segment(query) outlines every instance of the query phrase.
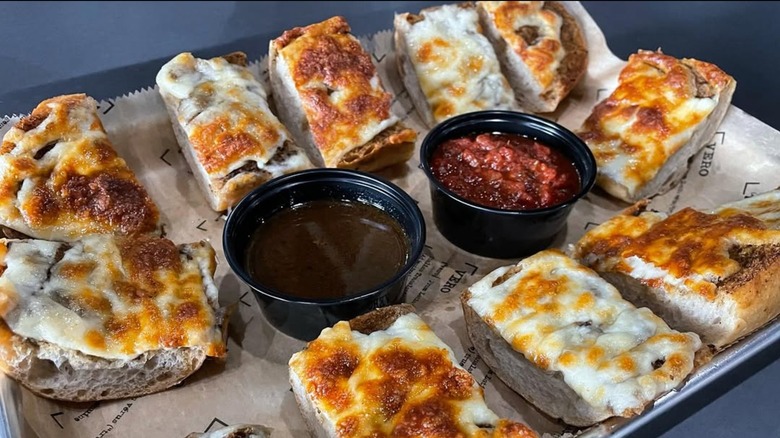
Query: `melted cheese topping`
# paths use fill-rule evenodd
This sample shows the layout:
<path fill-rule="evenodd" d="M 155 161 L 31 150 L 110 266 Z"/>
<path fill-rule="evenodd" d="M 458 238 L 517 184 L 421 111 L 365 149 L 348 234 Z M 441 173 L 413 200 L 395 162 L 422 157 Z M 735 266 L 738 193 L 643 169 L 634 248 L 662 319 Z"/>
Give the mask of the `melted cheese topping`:
<path fill-rule="evenodd" d="M 585 234 L 577 244 L 575 255 L 589 265 L 600 271 L 618 271 L 631 276 L 651 287 L 661 287 L 673 294 L 680 289 L 697 293 L 710 300 L 717 299 L 718 283 L 735 274 L 741 269 L 740 264 L 730 256 L 730 250 L 736 246 L 774 244 L 780 243 L 780 231 L 767 229 L 766 224 L 760 220 L 741 213 L 717 215 L 703 213 L 687 208 L 667 217 L 659 213 L 645 213 L 637 217 L 620 215 L 604 223 Z"/>
<path fill-rule="evenodd" d="M 645 51 L 630 56 L 628 62 L 619 75 L 619 86 L 609 97 L 597 105 L 581 129 L 579 135 L 589 145 L 597 160 L 600 177 L 613 181 L 625 187 L 631 197 L 655 176 L 669 158 L 690 140 L 695 130 L 717 106 L 720 92 L 732 83 L 733 79 L 714 65 L 690 59 L 679 60 L 661 53 Z"/>
<path fill-rule="evenodd" d="M 343 321 L 324 331 L 302 351 L 293 355 L 290 361 L 291 372 L 296 375 L 318 410 L 335 429 L 337 437 L 390 436 L 437 437 L 441 436 L 486 437 L 536 437 L 534 433 L 521 424 L 499 419 L 484 403 L 482 390 L 470 374 L 457 364 L 452 352 L 416 314 L 407 314 L 398 318 L 389 328 L 366 335 L 350 329 L 350 323 Z"/>
<path fill-rule="evenodd" d="M 562 18 L 554 12 L 548 9 L 544 9 L 544 1 L 480 1 L 478 5 L 488 12 L 494 24 L 500 35 L 524 63 L 539 85 L 542 92 L 548 89 L 553 83 L 559 66 L 565 55 L 565 51 L 561 41 L 561 34 Z"/>
<path fill-rule="evenodd" d="M 314 140 L 324 159 L 326 166 L 335 168 L 348 152 L 367 143 L 384 130 L 398 122 L 398 118 L 391 113 L 392 96 L 385 91 L 370 56 L 355 37 L 350 34 L 350 27 L 342 17 L 334 17 L 325 21 L 302 28 L 296 28 L 286 32 L 273 42 L 281 58 L 276 61 L 282 70 L 286 69 L 288 74 L 280 75 L 285 79 L 291 79 L 293 87 L 297 90 Z"/>
<path fill-rule="evenodd" d="M 0 240 L 0 298 L 2 317 L 15 334 L 94 356 L 111 359 L 129 359 L 147 351 L 185 347 L 204 347 L 209 356 L 224 356 L 225 350 L 212 306 L 217 306 L 217 291 L 211 277 L 215 266 L 213 249 L 206 242 L 178 247 L 168 240 L 154 237 L 118 238 L 107 236 L 91 236 L 73 244 L 36 240 Z"/>
<path fill-rule="evenodd" d="M 468 304 L 515 349 L 540 368 L 561 373 L 565 382 L 591 406 L 608 409 L 616 415 L 629 415 L 642 409 L 644 404 L 677 386 L 692 370 L 695 351 L 700 347 L 699 337 L 692 333 L 680 333 L 672 330 L 648 309 L 638 309 L 623 299 L 616 289 L 591 270 L 580 265 L 557 250 L 547 250 L 525 259 L 516 265 L 497 269 L 469 288 L 471 295 Z"/>
<path fill-rule="evenodd" d="M 54 240 L 72 240 L 90 233 L 114 233 L 122 235 L 133 235 L 156 231 L 160 213 L 125 162 L 114 150 L 97 115 L 95 101 L 82 94 L 57 97 L 41 102 L 29 116 L 23 118 L 4 136 L 0 150 L 0 223 L 30 236 Z"/>
<path fill-rule="evenodd" d="M 411 22 L 407 19 L 409 26 L 405 36 L 408 54 L 436 122 L 440 122 L 455 115 L 486 109 L 514 109 L 514 92 L 501 72 L 497 57 L 489 41 L 481 32 L 475 8 L 456 5 L 444 5 L 437 8 L 422 11 L 418 21 Z"/>

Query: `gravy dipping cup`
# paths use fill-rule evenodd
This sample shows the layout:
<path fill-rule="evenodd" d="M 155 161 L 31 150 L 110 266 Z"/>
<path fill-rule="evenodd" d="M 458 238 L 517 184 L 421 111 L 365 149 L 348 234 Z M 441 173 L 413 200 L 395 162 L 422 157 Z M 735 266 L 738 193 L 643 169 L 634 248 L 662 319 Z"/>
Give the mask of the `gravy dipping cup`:
<path fill-rule="evenodd" d="M 442 235 L 453 244 L 470 253 L 493 258 L 517 258 L 532 254 L 548 247 L 563 228 L 574 204 L 593 187 L 596 177 L 596 161 L 588 146 L 572 132 L 557 123 L 532 115 L 509 111 L 490 110 L 468 113 L 448 119 L 433 128 L 423 140 L 420 155 L 421 165 L 429 181 L 434 223 Z M 573 162 L 580 177 L 580 189 L 573 197 L 562 203 L 544 208 L 524 210 L 507 210 L 484 206 L 463 198 L 447 188 L 434 176 L 429 162 L 437 147 L 444 141 L 479 133 L 501 133 L 522 135 L 538 141 L 562 153 Z"/>
<path fill-rule="evenodd" d="M 329 327 L 341 320 L 347 320 L 379 307 L 403 302 L 405 279 L 420 256 L 425 242 L 425 223 L 422 215 L 414 200 L 404 191 L 390 182 L 364 172 L 341 169 L 310 169 L 276 178 L 253 190 L 235 206 L 228 216 L 223 232 L 223 247 L 228 264 L 240 279 L 250 287 L 266 320 L 274 327 L 284 333 L 298 339 L 307 341 L 315 339 L 325 327 Z M 380 208 L 399 224 L 407 239 L 407 251 L 405 263 L 397 273 L 386 281 L 370 290 L 356 291 L 344 297 L 323 299 L 297 297 L 265 286 L 248 274 L 247 255 L 252 235 L 268 218 L 280 211 L 318 200 L 328 200 L 358 202 Z"/>

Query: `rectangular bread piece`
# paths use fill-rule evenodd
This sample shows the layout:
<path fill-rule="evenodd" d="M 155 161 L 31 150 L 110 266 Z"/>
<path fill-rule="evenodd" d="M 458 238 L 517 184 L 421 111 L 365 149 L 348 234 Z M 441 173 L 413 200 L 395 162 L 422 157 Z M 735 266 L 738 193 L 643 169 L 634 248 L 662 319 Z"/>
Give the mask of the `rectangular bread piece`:
<path fill-rule="evenodd" d="M 458 364 L 452 352 L 415 313 L 411 305 L 398 305 L 378 309 L 349 321 L 342 321 L 325 330 L 303 350 L 293 355 L 289 362 L 291 386 L 311 434 L 320 438 L 380 436 L 437 437 L 505 437 L 530 438 L 538 436 L 523 424 L 499 418 L 485 404 L 482 390 L 472 376 Z"/>
<path fill-rule="evenodd" d="M 562 2 L 554 1 L 478 1 L 477 5 L 482 25 L 496 52 L 499 60 L 521 106 L 526 110 L 534 112 L 552 112 L 576 85 L 587 69 L 588 52 L 586 43 L 579 25 L 576 20 L 566 9 Z"/>
<path fill-rule="evenodd" d="M 619 75 L 618 86 L 610 96 L 596 105 L 578 133 L 594 153 L 598 166 L 597 184 L 611 195 L 628 202 L 632 202 L 665 192 L 678 182 L 687 169 L 687 161 L 711 139 L 727 112 L 736 84 L 735 80 L 715 65 L 693 59 L 677 59 L 659 52 L 641 50 L 631 56 Z"/>
<path fill-rule="evenodd" d="M 131 236 L 161 232 L 160 217 L 158 209 L 125 161 L 117 154 L 98 116 L 96 100 L 83 94 L 74 94 L 54 97 L 43 101 L 29 115 L 22 118 L 4 135 L 0 149 L 0 224 L 25 236 L 43 239 L 72 241 L 88 234 L 109 234 Z"/>
<path fill-rule="evenodd" d="M 214 250 L 206 241 L 177 246 L 169 240 L 153 236 L 123 237 L 93 235 L 71 243 L 36 240 L 0 240 L 0 369 L 39 395 L 62 400 L 87 401 L 133 397 L 166 389 L 180 382 L 199 368 L 207 357 L 226 357 L 226 347 L 223 336 L 226 330 L 224 309 L 219 309 L 218 291 L 213 279 L 216 264 Z"/>
<path fill-rule="evenodd" d="M 476 7 L 471 2 L 427 8 L 417 14 L 405 13 L 396 15 L 394 20 L 396 60 L 401 78 L 419 114 L 429 127 L 455 115 L 481 110 L 496 109 L 512 110 L 517 108 L 513 91 L 503 74 L 496 54 L 488 39 L 482 32 Z"/>
<path fill-rule="evenodd" d="M 245 54 L 238 52 L 211 59 L 199 59 L 188 53 L 179 54 L 162 67 L 156 78 L 160 94 L 165 102 L 180 147 L 212 209 L 222 211 L 234 205 L 250 191 L 265 182 L 277 176 L 312 167 L 311 161 L 302 149 L 297 146 L 285 128 L 269 109 L 265 87 L 248 71 Z"/>
<path fill-rule="evenodd" d="M 595 273 L 557 250 L 546 250 L 525 259 L 515 265 L 497 269 L 467 289 L 461 298 L 469 336 L 480 356 L 505 383 L 542 411 L 571 425 L 584 427 L 614 416 L 635 416 L 661 395 L 679 386 L 693 369 L 695 352 L 701 347 L 698 335 L 673 331 L 647 308 L 638 309 L 621 297 L 619 292 Z"/>
<path fill-rule="evenodd" d="M 417 136 L 416 132 L 406 127 L 391 111 L 393 96 L 385 90 L 370 56 L 354 36 L 350 34 L 350 27 L 344 18 L 336 16 L 322 22 L 289 30 L 269 43 L 269 74 L 274 97 L 282 121 L 290 130 L 298 143 L 307 148 L 316 165 L 372 171 L 408 160 L 413 151 Z"/>
<path fill-rule="evenodd" d="M 587 232 L 576 245 L 574 255 L 620 289 L 626 298 L 636 305 L 649 307 L 676 329 L 699 333 L 704 343 L 721 349 L 762 326 L 780 314 L 780 230 L 772 229 L 771 213 L 780 207 L 776 192 L 755 199 L 734 203 L 712 214 L 686 208 L 670 215 L 646 211 L 640 206 L 627 210 Z"/>

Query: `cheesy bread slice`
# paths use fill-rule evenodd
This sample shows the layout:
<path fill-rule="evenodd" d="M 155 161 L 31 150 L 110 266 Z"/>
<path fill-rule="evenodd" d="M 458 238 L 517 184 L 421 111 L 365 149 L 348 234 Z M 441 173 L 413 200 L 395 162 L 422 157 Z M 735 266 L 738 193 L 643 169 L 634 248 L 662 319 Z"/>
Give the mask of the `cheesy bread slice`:
<path fill-rule="evenodd" d="M 227 353 L 222 334 L 223 314 L 218 308 L 218 291 L 212 277 L 216 266 L 214 250 L 205 242 L 176 246 L 169 240 L 152 236 L 120 237 L 93 235 L 71 243 L 36 240 L 0 240 L 0 368 L 38 394 L 57 399 L 80 401 L 130 397 L 162 390 L 179 382 L 198 369 L 207 356 L 222 357 Z"/>
<path fill-rule="evenodd" d="M 469 335 L 481 357 L 505 383 L 545 413 L 574 426 L 587 426 L 613 416 L 629 417 L 639 413 L 657 398 L 680 385 L 694 367 L 694 356 L 701 344 L 695 333 L 680 333 L 670 329 L 664 321 L 646 308 L 638 309 L 622 298 L 619 292 L 596 273 L 556 250 L 545 250 L 523 260 L 516 265 L 499 268 L 469 287 L 461 297 Z"/>
<path fill-rule="evenodd" d="M 274 177 L 312 167 L 309 157 L 293 141 L 287 130 L 270 110 L 265 88 L 252 74 L 247 67 L 246 57 L 241 51 L 221 57 L 200 60 L 189 53 L 179 54 L 162 67 L 156 78 L 160 94 L 165 102 L 180 147 L 212 209 L 222 211 L 234 205 L 253 189 Z"/>
<path fill-rule="evenodd" d="M 111 234 L 132 236 L 159 231 L 159 211 L 126 163 L 114 150 L 98 116 L 95 101 L 83 93 L 56 97 L 43 101 L 27 116 L 18 121 L 5 135 L 0 146 L 0 225 L 34 238 L 71 241 L 89 234 Z"/>
<path fill-rule="evenodd" d="M 394 164 L 404 162 L 411 156 L 417 136 L 416 132 L 406 127 L 391 111 L 393 96 L 385 90 L 369 54 L 350 32 L 350 27 L 344 18 L 336 16 L 322 22 L 289 30 L 269 43 L 269 76 L 280 118 L 292 133 L 298 144 L 308 148 L 317 165 L 373 171 Z"/>
<path fill-rule="evenodd" d="M 375 436 L 426 437 L 506 437 L 529 438 L 538 436 L 523 424 L 499 418 L 485 404 L 482 390 L 473 377 L 457 363 L 453 353 L 414 312 L 411 305 L 399 305 L 379 309 L 349 321 L 342 321 L 325 330 L 303 350 L 293 355 L 289 363 L 291 384 L 302 413 L 313 436 L 341 438 Z"/>
<path fill-rule="evenodd" d="M 678 182 L 687 169 L 687 161 L 710 140 L 727 112 L 736 84 L 735 80 L 715 65 L 693 59 L 680 59 L 658 52 L 640 50 L 631 56 L 619 75 L 617 87 L 609 97 L 596 105 L 578 133 L 591 149 L 598 163 L 597 184 L 611 195 L 628 202 L 634 202 L 666 191 Z"/>
<path fill-rule="evenodd" d="M 453 116 L 474 111 L 494 109 L 517 109 L 514 92 L 503 74 L 496 54 L 488 39 L 482 32 L 476 8 L 472 3 L 445 5 L 422 10 L 419 14 L 404 13 L 395 15 L 395 48 L 399 72 L 406 88 L 419 114 L 429 127 Z"/>
<path fill-rule="evenodd" d="M 552 112 L 577 84 L 587 69 L 588 52 L 586 43 L 578 23 L 561 2 L 553 1 L 478 1 L 478 11 L 486 34 L 492 43 L 520 105 L 527 110 L 535 112 Z"/>
<path fill-rule="evenodd" d="M 621 289 L 625 297 L 636 304 L 649 307 L 676 329 L 697 332 L 704 342 L 719 349 L 752 332 L 780 314 L 780 230 L 770 228 L 771 216 L 767 222 L 748 213 L 748 202 L 711 213 L 685 208 L 670 215 L 633 209 L 618 215 L 587 232 L 575 246 L 575 256 Z M 762 212 L 778 208 L 777 199 L 766 195 Z"/>

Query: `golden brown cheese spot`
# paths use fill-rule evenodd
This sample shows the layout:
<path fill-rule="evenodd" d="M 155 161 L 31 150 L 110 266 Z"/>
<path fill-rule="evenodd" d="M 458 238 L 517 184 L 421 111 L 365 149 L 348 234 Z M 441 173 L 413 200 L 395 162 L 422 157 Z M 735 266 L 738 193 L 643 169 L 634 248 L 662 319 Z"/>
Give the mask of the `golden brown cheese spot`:
<path fill-rule="evenodd" d="M 586 354 L 586 360 L 588 364 L 592 366 L 596 366 L 601 363 L 605 355 L 605 351 L 600 347 L 594 346 L 589 348 Z"/>
<path fill-rule="evenodd" d="M 132 352 L 134 347 L 142 332 L 142 326 L 139 317 L 133 314 L 129 314 L 123 317 L 117 316 L 111 316 L 104 324 L 105 334 L 107 342 L 111 342 L 119 346 L 122 351 L 128 352 Z"/>
<path fill-rule="evenodd" d="M 636 364 L 632 358 L 628 355 L 621 355 L 614 360 L 616 364 L 619 369 L 628 373 L 632 373 L 636 372 Z"/>
<path fill-rule="evenodd" d="M 512 341 L 512 345 L 516 350 L 521 351 L 527 351 L 533 343 L 534 339 L 532 335 L 526 334 L 527 335 L 516 336 Z"/>
<path fill-rule="evenodd" d="M 491 438 L 538 438 L 538 435 L 524 424 L 515 422 L 505 419 L 500 419 L 493 433 Z"/>
<path fill-rule="evenodd" d="M 466 91 L 464 87 L 459 85 L 453 84 L 452 84 L 447 87 L 448 92 L 453 96 L 457 97 L 461 97 L 465 92 Z"/>
<path fill-rule="evenodd" d="M 595 304 L 595 298 L 591 292 L 586 292 L 578 296 L 573 309 L 580 311 L 587 310 L 593 308 Z"/>
<path fill-rule="evenodd" d="M 647 342 L 652 343 L 663 342 L 667 342 L 675 344 L 686 344 L 690 342 L 688 338 L 685 334 L 681 333 L 669 332 L 671 333 L 663 333 L 657 334 L 648 340 Z"/>
<path fill-rule="evenodd" d="M 435 104 L 433 110 L 434 116 L 437 120 L 441 120 L 449 117 L 455 114 L 456 110 L 454 106 L 451 102 L 444 100 L 446 101 L 441 101 Z"/>
<path fill-rule="evenodd" d="M 474 379 L 468 372 L 460 368 L 450 367 L 449 371 L 443 374 L 442 378 L 439 384 L 439 390 L 442 395 L 448 399 L 453 400 L 465 400 L 471 397 L 472 393 L 474 390 Z"/>
<path fill-rule="evenodd" d="M 62 262 L 59 266 L 59 275 L 64 278 L 82 282 L 86 280 L 87 276 L 96 268 L 95 262 L 83 261 L 81 262 Z"/>
<path fill-rule="evenodd" d="M 105 337 L 99 332 L 95 330 L 88 330 L 85 336 L 85 341 L 90 348 L 97 349 L 105 349 L 106 345 Z"/>
<path fill-rule="evenodd" d="M 348 380 L 357 367 L 360 361 L 360 356 L 355 345 L 346 342 L 335 345 L 329 345 L 327 341 L 316 340 L 309 344 L 308 350 L 311 355 L 304 369 L 307 391 L 313 395 L 328 408 L 337 411 L 345 409 L 352 404 L 353 397 L 348 386 Z"/>
<path fill-rule="evenodd" d="M 118 230 L 121 234 L 130 235 L 139 234 L 154 231 L 158 220 L 158 213 L 151 200 L 143 187 L 130 176 L 104 172 L 95 175 L 88 176 L 76 174 L 68 175 L 66 181 L 60 189 L 59 194 L 66 208 L 84 219 L 94 221 L 106 230 Z"/>
<path fill-rule="evenodd" d="M 664 270 L 675 278 L 684 278 L 693 274 L 712 275 L 723 278 L 733 274 L 739 270 L 739 263 L 730 258 L 726 247 L 728 236 L 738 231 L 765 230 L 766 226 L 762 221 L 746 215 L 721 216 L 702 213 L 689 208 L 685 208 L 654 225 L 645 233 L 628 242 L 619 256 L 624 259 L 635 256 Z M 715 299 L 715 287 L 698 287 L 697 291 L 710 299 Z"/>
<path fill-rule="evenodd" d="M 570 351 L 565 351 L 558 357 L 558 362 L 561 367 L 570 367 L 576 364 L 577 359 L 574 353 Z"/>
<path fill-rule="evenodd" d="M 499 322 L 506 320 L 518 309 L 527 309 L 534 312 L 551 313 L 556 313 L 560 311 L 560 306 L 553 301 L 546 300 L 546 298 L 556 296 L 567 287 L 567 280 L 563 278 L 555 280 L 548 279 L 543 276 L 541 272 L 532 272 L 525 276 L 523 282 L 519 283 L 494 313 L 493 320 Z"/>
<path fill-rule="evenodd" d="M 441 49 L 445 49 L 450 47 L 449 43 L 441 38 L 436 37 L 423 43 L 417 51 L 417 59 L 420 63 L 427 64 L 425 63 L 441 64 L 445 61 L 441 55 Z"/>
<path fill-rule="evenodd" d="M 141 285 L 148 285 L 154 287 L 158 284 L 155 274 L 159 271 L 170 271 L 177 273 L 182 271 L 181 261 L 177 248 L 174 243 L 167 239 L 148 236 L 142 236 L 132 239 L 118 239 L 118 245 L 123 263 L 131 278 Z"/>
<path fill-rule="evenodd" d="M 455 412 L 451 405 L 447 402 L 434 399 L 429 399 L 418 403 L 410 405 L 402 415 L 394 431 L 394 436 L 401 438 L 404 437 L 445 437 L 460 438 L 465 437 L 465 434 L 459 430 Z"/>
<path fill-rule="evenodd" d="M 117 294 L 124 302 L 136 304 L 145 299 L 152 299 L 155 297 L 155 293 L 144 289 L 131 282 L 121 281 L 117 281 L 112 285 Z"/>
<path fill-rule="evenodd" d="M 484 65 L 484 59 L 480 56 L 470 56 L 463 67 L 462 74 L 466 75 L 477 74 L 483 69 Z M 458 88 L 463 90 L 463 87 L 455 87 L 453 84 L 449 87 Z M 463 94 L 462 90 L 458 95 L 459 96 Z"/>
<path fill-rule="evenodd" d="M 542 354 L 537 354 L 530 357 L 531 362 L 535 364 L 538 367 L 544 370 L 548 369 L 550 365 L 550 360 L 546 355 Z"/>
<path fill-rule="evenodd" d="M 102 316 L 111 315 L 112 307 L 111 302 L 103 295 L 90 289 L 86 289 L 75 295 L 72 300 L 73 305 L 77 307 L 76 311 L 95 313 Z"/>
<path fill-rule="evenodd" d="M 84 148 L 83 152 L 84 152 L 83 158 L 84 160 L 94 164 L 100 164 L 109 165 L 119 158 L 117 154 L 114 150 L 111 144 L 104 140 L 97 140 L 88 148 Z"/>
<path fill-rule="evenodd" d="M 232 102 L 230 106 L 230 114 L 219 116 L 207 123 L 197 124 L 189 136 L 199 160 L 207 172 L 212 173 L 226 171 L 229 164 L 237 161 L 246 156 L 259 155 L 264 155 L 268 145 L 276 144 L 279 139 L 279 130 L 267 120 L 263 119 L 240 103 Z"/>
<path fill-rule="evenodd" d="M 407 381 L 399 381 L 389 377 L 386 377 L 366 382 L 360 385 L 359 390 L 370 403 L 365 407 L 376 406 L 384 422 L 387 421 L 400 411 L 406 400 L 412 385 Z"/>
<path fill-rule="evenodd" d="M 37 185 L 33 190 L 29 200 L 24 208 L 28 221 L 34 226 L 44 226 L 54 223 L 57 219 L 61 209 L 56 196 L 47 186 L 41 185 Z"/>
<path fill-rule="evenodd" d="M 662 369 L 666 370 L 671 376 L 677 376 L 681 375 L 686 368 L 686 363 L 685 359 L 681 354 L 677 353 L 673 353 L 667 357 Z"/>
<path fill-rule="evenodd" d="M 360 431 L 360 419 L 357 415 L 353 415 L 342 418 L 336 425 L 336 433 L 337 437 L 341 438 L 345 438 L 356 437 Z"/>
<path fill-rule="evenodd" d="M 188 333 L 195 333 L 204 329 L 207 328 L 206 308 L 205 310 L 201 304 L 193 301 L 189 301 L 178 304 L 174 313 L 174 316 L 170 323 L 178 326 Z"/>

